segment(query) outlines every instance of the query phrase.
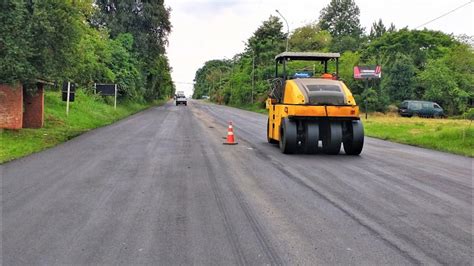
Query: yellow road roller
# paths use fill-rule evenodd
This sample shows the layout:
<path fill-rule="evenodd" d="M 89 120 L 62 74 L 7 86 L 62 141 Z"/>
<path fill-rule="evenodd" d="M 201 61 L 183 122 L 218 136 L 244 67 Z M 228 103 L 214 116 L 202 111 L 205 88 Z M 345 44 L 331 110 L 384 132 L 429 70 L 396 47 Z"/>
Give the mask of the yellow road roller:
<path fill-rule="evenodd" d="M 308 153 L 312 154 L 320 152 L 333 155 L 340 153 L 342 143 L 346 155 L 359 155 L 363 149 L 364 139 L 364 130 L 359 115 L 359 109 L 349 88 L 338 78 L 339 62 L 340 53 L 287 52 L 275 56 L 275 78 L 271 83 L 271 88 L 265 105 L 268 110 L 267 139 L 269 143 L 278 143 L 281 150 L 284 154 L 301 153 Z M 305 70 L 287 74 L 289 61 L 310 61 L 324 65 L 323 73 L 318 74 Z M 332 68 L 336 72 L 328 73 L 328 63 Z M 282 65 L 282 72 L 278 69 Z"/>

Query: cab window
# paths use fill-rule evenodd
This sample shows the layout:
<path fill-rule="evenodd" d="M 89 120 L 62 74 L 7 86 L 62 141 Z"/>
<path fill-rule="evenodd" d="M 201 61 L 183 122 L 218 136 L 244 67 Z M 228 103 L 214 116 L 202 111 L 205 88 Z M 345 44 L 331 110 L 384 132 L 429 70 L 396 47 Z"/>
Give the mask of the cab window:
<path fill-rule="evenodd" d="M 436 109 L 441 109 L 441 107 L 437 104 L 433 104 L 433 107 Z"/>

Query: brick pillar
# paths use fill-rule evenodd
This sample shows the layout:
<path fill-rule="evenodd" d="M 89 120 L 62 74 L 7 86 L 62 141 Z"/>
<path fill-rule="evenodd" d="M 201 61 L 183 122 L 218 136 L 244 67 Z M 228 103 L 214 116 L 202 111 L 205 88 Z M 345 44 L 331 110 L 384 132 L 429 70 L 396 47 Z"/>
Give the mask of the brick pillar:
<path fill-rule="evenodd" d="M 18 129 L 22 128 L 23 120 L 23 86 L 19 83 L 15 85 L 0 84 L 0 128 L 11 129 Z"/>
<path fill-rule="evenodd" d="M 24 103 L 23 124 L 23 128 L 39 128 L 43 127 L 44 121 L 44 95 L 43 84 L 38 83 L 37 91 L 32 95 L 25 91 L 24 94 Z"/>

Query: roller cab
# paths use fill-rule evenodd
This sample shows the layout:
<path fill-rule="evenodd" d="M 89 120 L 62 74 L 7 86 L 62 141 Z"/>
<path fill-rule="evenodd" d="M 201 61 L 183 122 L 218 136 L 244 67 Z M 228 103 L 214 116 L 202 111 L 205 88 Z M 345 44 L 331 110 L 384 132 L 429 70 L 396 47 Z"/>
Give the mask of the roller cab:
<path fill-rule="evenodd" d="M 268 110 L 267 137 L 269 143 L 278 143 L 282 153 L 314 153 L 339 154 L 342 144 L 347 155 L 358 155 L 362 151 L 364 139 L 364 129 L 359 117 L 359 109 L 351 92 L 344 83 L 338 79 L 338 63 L 339 53 L 297 53 L 285 52 L 276 57 L 275 78 L 272 82 L 272 86 L 266 104 Z M 318 61 L 324 64 L 324 73 L 318 74 L 304 75 L 300 72 L 288 78 L 286 67 L 286 63 L 291 60 Z M 328 74 L 328 63 L 335 63 L 336 73 Z M 283 65 L 283 72 L 279 75 L 279 65 Z"/>

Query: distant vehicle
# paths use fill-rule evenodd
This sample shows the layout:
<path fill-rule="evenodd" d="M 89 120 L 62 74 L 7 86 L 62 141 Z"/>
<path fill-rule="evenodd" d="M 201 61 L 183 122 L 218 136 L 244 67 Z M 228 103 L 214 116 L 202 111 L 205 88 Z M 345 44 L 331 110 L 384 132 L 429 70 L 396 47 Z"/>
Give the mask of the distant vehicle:
<path fill-rule="evenodd" d="M 183 105 L 187 106 L 187 99 L 184 94 L 180 94 L 176 95 L 175 102 L 176 100 L 176 106 L 178 106 L 180 104 L 185 104 Z"/>
<path fill-rule="evenodd" d="M 210 99 L 210 97 L 206 95 L 204 95 L 200 98 L 205 99 Z"/>
<path fill-rule="evenodd" d="M 399 108 L 399 112 L 400 116 L 405 117 L 411 117 L 415 115 L 421 117 L 445 117 L 445 114 L 443 108 L 435 102 L 425 101 L 421 101 L 407 100 L 402 102 Z"/>

